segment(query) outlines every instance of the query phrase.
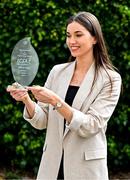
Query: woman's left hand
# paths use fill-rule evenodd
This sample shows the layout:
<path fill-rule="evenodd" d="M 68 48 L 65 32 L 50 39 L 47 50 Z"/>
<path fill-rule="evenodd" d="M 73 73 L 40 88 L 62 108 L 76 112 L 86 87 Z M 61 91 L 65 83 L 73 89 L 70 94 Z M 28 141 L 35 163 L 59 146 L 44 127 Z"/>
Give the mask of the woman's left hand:
<path fill-rule="evenodd" d="M 56 99 L 58 96 L 52 91 L 44 87 L 38 86 L 30 86 L 32 87 L 27 87 L 28 90 L 30 90 L 36 99 L 41 102 L 50 104 L 54 105 L 56 103 L 54 103 Z"/>

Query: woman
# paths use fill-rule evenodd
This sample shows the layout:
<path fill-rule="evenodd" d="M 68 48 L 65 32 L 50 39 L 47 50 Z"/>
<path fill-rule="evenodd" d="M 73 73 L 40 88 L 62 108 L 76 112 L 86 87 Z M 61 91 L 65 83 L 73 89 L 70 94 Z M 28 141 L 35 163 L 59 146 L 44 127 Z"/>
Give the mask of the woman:
<path fill-rule="evenodd" d="M 80 12 L 69 19 L 67 23 L 67 35 L 66 42 L 71 54 L 70 62 L 54 66 L 51 71 L 48 77 L 44 87 L 36 86 L 29 87 L 24 90 L 16 89 L 13 90 L 7 89 L 10 93 L 12 97 L 18 101 L 22 101 L 25 105 L 24 113 L 24 117 L 34 128 L 41 129 L 47 128 L 46 137 L 43 150 L 43 153 L 39 169 L 37 179 L 49 180 L 52 179 L 79 180 L 108 180 L 107 157 L 107 145 L 105 131 L 106 133 L 107 124 L 117 104 L 119 98 L 121 86 L 121 77 L 115 70 L 108 56 L 103 37 L 100 25 L 96 17 L 92 14 L 88 12 Z M 27 91 L 31 91 L 38 103 L 33 102 L 29 96 Z"/>

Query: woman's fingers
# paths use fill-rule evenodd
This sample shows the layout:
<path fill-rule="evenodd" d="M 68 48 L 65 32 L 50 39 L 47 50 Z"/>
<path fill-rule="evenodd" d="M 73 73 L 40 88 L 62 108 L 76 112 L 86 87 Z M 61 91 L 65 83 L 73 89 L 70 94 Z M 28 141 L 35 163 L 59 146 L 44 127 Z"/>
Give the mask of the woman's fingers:
<path fill-rule="evenodd" d="M 31 86 L 27 87 L 27 90 L 38 92 L 38 91 L 43 90 L 43 87 L 37 85 L 35 86 Z"/>
<path fill-rule="evenodd" d="M 12 97 L 13 98 L 18 101 L 23 101 L 28 94 L 28 90 L 26 89 L 7 89 L 7 93 L 8 91 Z"/>

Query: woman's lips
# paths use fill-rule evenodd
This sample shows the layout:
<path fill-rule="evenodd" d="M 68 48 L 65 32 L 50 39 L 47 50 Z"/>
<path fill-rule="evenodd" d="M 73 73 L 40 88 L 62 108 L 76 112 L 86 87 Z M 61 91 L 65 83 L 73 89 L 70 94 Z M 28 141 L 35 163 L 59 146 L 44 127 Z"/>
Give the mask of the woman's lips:
<path fill-rule="evenodd" d="M 79 46 L 71 46 L 71 50 L 74 51 L 78 50 L 79 48 Z"/>

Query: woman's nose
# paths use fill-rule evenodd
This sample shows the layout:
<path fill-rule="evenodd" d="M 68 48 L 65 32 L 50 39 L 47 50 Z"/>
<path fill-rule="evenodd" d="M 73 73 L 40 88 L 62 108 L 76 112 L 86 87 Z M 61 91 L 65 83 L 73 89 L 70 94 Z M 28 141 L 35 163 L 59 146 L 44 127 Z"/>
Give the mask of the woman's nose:
<path fill-rule="evenodd" d="M 71 36 L 73 37 L 70 37 L 69 42 L 72 44 L 76 42 L 76 41 L 75 37 Z"/>

